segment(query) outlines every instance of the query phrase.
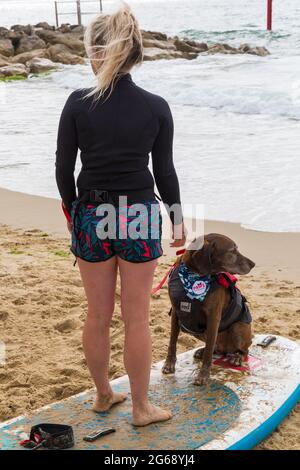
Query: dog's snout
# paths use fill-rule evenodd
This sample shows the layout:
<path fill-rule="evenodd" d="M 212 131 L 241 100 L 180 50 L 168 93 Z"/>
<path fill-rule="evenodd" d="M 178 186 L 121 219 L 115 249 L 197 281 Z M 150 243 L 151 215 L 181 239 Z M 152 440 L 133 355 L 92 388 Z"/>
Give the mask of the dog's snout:
<path fill-rule="evenodd" d="M 255 266 L 255 262 L 251 261 L 253 260 L 248 259 L 248 261 L 250 269 L 253 269 Z"/>

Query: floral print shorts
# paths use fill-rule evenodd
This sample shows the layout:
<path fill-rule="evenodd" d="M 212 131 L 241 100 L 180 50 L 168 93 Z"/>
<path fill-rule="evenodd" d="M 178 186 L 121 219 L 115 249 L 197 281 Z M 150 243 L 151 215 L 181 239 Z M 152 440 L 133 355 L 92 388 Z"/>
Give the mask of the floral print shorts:
<path fill-rule="evenodd" d="M 97 262 L 104 261 L 116 255 L 125 260 L 138 263 L 150 261 L 163 255 L 161 243 L 162 225 L 162 217 L 159 202 L 155 199 L 127 205 L 110 207 L 108 212 L 107 205 L 102 203 L 98 205 L 80 202 L 76 199 L 72 205 L 71 215 L 72 223 L 72 243 L 70 249 L 75 256 L 89 262 Z"/>

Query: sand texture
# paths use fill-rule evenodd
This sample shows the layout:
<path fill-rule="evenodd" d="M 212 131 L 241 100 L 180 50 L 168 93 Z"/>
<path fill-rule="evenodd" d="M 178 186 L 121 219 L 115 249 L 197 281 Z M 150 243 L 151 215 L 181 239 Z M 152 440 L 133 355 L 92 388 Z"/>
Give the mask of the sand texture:
<path fill-rule="evenodd" d="M 77 266 L 73 267 L 74 256 L 69 253 L 69 240 L 37 229 L 18 229 L 5 225 L 0 225 L 0 339 L 5 342 L 7 350 L 7 364 L 0 366 L 0 422 L 85 390 L 93 386 L 86 365 L 81 344 L 81 333 L 87 305 Z M 247 298 L 254 318 L 254 329 L 256 333 L 276 333 L 298 341 L 300 336 L 300 273 L 294 267 L 292 272 L 287 266 L 268 267 L 258 266 L 252 273 L 240 280 L 239 284 Z M 151 329 L 153 337 L 153 362 L 158 361 L 165 358 L 169 337 L 169 301 L 166 286 L 151 298 Z M 260 445 L 258 449 L 300 449 L 300 406 L 298 406 L 280 427 L 265 441 Z M 111 379 L 125 374 L 122 358 L 123 326 L 120 317 L 120 301 L 117 293 L 115 314 L 111 326 L 112 349 L 111 354 Z M 180 335 L 178 347 L 179 353 L 195 347 L 200 343 L 186 334 Z M 161 279 L 170 263 L 170 257 L 166 255 L 161 258 L 156 274 L 156 282 Z"/>

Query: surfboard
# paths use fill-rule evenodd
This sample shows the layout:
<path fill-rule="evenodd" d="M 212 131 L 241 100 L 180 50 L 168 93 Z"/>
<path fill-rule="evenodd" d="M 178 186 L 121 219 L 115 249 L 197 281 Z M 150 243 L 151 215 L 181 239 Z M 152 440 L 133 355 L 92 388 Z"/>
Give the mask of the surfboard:
<path fill-rule="evenodd" d="M 113 407 L 108 412 L 94 413 L 91 409 L 95 393 L 94 389 L 86 391 L 53 404 L 43 407 L 28 415 L 15 418 L 0 424 L 0 449 L 5 450 L 16 449 L 23 450 L 19 442 L 27 437 L 32 425 L 44 422 L 66 424 L 73 426 L 75 438 L 75 449 L 114 450 L 133 450 L 137 449 L 152 450 L 188 450 L 246 450 L 254 447 L 274 430 L 293 408 L 300 398 L 300 347 L 298 343 L 279 336 L 266 348 L 259 345 L 266 335 L 255 335 L 248 359 L 242 367 L 235 368 L 228 362 L 228 358 L 215 356 L 209 385 L 205 387 L 193 386 L 193 376 L 200 363 L 193 357 L 196 349 L 178 355 L 175 374 L 169 375 L 162 374 L 161 369 L 164 361 L 154 364 L 151 371 L 150 397 L 153 402 L 166 407 L 172 411 L 173 416 L 171 420 L 142 427 L 135 427 L 130 424 L 131 414 L 131 402 L 127 375 L 111 381 L 114 390 L 128 392 L 128 400 Z M 100 429 L 109 427 L 115 428 L 116 432 L 90 443 L 83 440 L 84 436 Z"/>

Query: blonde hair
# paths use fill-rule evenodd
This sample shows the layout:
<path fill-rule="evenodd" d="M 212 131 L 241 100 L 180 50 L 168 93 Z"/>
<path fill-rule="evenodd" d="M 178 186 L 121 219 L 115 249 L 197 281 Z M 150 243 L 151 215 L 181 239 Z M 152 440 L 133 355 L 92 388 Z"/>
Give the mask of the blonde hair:
<path fill-rule="evenodd" d="M 129 5 L 123 1 L 123 5 L 119 10 L 112 14 L 98 14 L 88 25 L 85 31 L 84 38 L 84 44 L 88 57 L 97 63 L 99 62 L 96 73 L 97 84 L 89 93 L 85 95 L 85 98 L 92 96 L 97 100 L 101 98 L 110 87 L 110 92 L 107 98 L 108 99 L 113 90 L 115 83 L 120 77 L 126 73 L 135 65 L 141 64 L 143 60 L 143 52 L 142 35 L 137 21 L 133 14 Z M 101 58 L 97 55 L 101 52 Z"/>

